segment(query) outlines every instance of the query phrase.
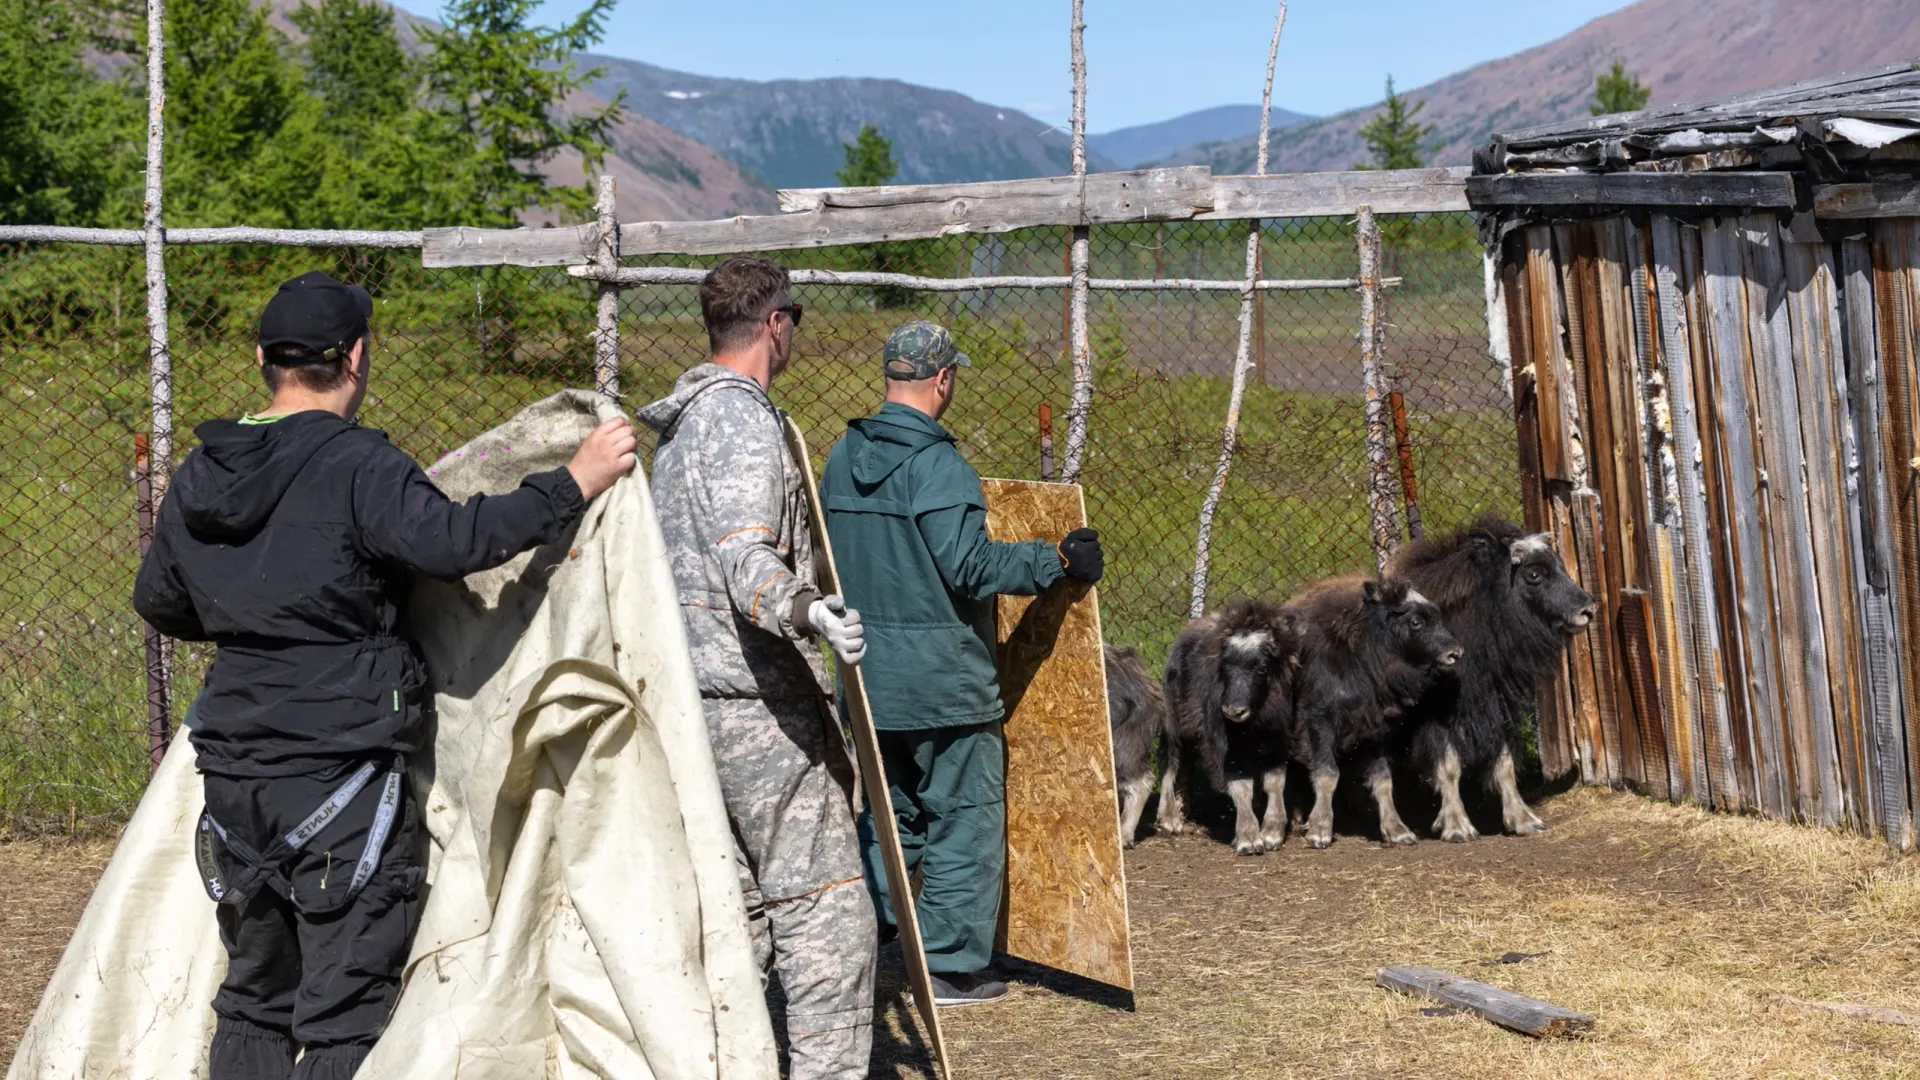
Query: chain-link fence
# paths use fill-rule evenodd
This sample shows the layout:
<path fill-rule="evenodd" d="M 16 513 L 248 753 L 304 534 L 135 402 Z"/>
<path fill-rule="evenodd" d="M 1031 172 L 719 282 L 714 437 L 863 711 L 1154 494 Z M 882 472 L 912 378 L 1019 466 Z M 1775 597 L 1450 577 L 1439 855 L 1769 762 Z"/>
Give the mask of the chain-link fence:
<path fill-rule="evenodd" d="M 125 815 L 148 775 L 142 627 L 128 603 L 139 551 L 134 474 L 135 435 L 149 430 L 147 343 L 140 249 L 69 245 L 0 247 L 0 613 L 0 829 L 75 828 Z M 260 406 L 265 396 L 252 370 L 253 320 L 279 281 L 316 266 L 375 295 L 373 387 L 360 418 L 428 461 L 563 386 L 593 386 L 593 285 L 552 269 L 423 270 L 414 252 L 175 246 L 166 253 L 179 455 L 193 447 L 192 423 Z M 1239 296 L 1233 292 L 1095 292 L 1089 318 L 1096 381 L 1082 483 L 1109 556 L 1102 606 L 1109 641 L 1138 645 L 1156 663 L 1186 618 L 1198 511 L 1217 459 L 1238 333 Z M 1370 567 L 1364 414 L 1354 294 L 1333 290 L 1260 294 L 1254 360 L 1233 468 L 1214 526 L 1210 599 L 1283 594 L 1318 576 Z M 825 454 L 848 420 L 878 407 L 880 346 L 891 327 L 919 316 L 944 321 L 973 360 L 945 422 L 981 474 L 1033 478 L 1040 474 L 1039 410 L 1050 405 L 1062 444 L 1072 380 L 1066 290 L 1004 289 L 938 294 L 837 286 L 798 286 L 805 313 L 793 367 L 772 389 Z M 1385 220 L 1388 275 L 1405 279 L 1387 295 L 1389 384 L 1403 394 L 1422 513 L 1429 530 L 1461 523 L 1487 508 L 1518 514 L 1510 406 L 1499 367 L 1487 354 L 1480 246 L 1465 214 Z M 938 277 L 1066 273 L 1068 230 L 1053 229 L 775 254 L 794 267 L 892 270 Z M 1245 222 L 1095 227 L 1091 255 L 1094 277 L 1239 279 L 1245 262 Z M 620 381 L 630 408 L 652 399 L 706 352 L 694 285 L 631 288 L 621 296 Z M 1356 265 L 1352 222 L 1336 218 L 1267 222 L 1262 239 L 1263 278 L 1350 278 Z M 197 646 L 174 656 L 176 721 L 210 654 Z"/>

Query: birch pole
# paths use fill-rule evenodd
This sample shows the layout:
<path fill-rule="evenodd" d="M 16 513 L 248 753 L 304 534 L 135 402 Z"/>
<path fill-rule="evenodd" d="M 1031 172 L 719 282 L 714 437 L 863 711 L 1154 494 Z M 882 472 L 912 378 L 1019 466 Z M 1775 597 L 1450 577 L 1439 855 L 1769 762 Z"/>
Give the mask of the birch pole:
<path fill-rule="evenodd" d="M 1251 363 L 1256 291 L 1260 265 L 1261 221 L 1250 220 L 1241 298 L 1238 340 L 1228 408 L 1215 472 L 1199 514 L 1189 616 L 1197 619 L 1205 610 L 1210 564 L 1210 541 L 1213 522 L 1231 466 L 1245 386 Z M 1287 4 L 1283 2 L 1279 7 L 1269 49 L 1262 99 L 1262 116 L 1257 143 L 1255 175 L 1264 175 L 1267 169 L 1272 89 L 1277 59 L 1277 50 L 1287 13 Z"/>
<path fill-rule="evenodd" d="M 154 521 L 169 484 L 174 458 L 172 374 L 168 332 L 168 297 L 164 263 L 164 239 L 162 210 L 165 87 L 164 76 L 164 0 L 147 0 L 147 52 L 148 120 L 143 229 L 150 383 L 150 438 L 148 442 L 144 519 Z M 171 643 L 149 624 L 144 631 L 151 764 L 156 769 L 172 737 L 170 681 Z"/>
<path fill-rule="evenodd" d="M 596 354 L 595 381 L 597 392 L 611 400 L 619 398 L 618 306 L 620 288 L 611 281 L 603 277 L 598 287 L 595 339 Z M 599 189 L 596 205 L 599 232 L 593 262 L 597 268 L 609 272 L 619 269 L 619 231 L 615 194 L 615 177 L 603 173 L 598 179 Z"/>
<path fill-rule="evenodd" d="M 1061 482 L 1078 483 L 1085 447 L 1093 387 L 1088 327 L 1090 230 L 1085 224 L 1073 226 L 1070 254 L 1069 343 L 1072 358 L 1073 384 L 1068 413 L 1068 427 L 1061 471 Z M 1085 129 L 1086 68 L 1083 41 L 1083 0 L 1072 0 L 1071 51 L 1073 94 L 1071 126 L 1071 173 L 1084 183 L 1086 172 Z"/>
<path fill-rule="evenodd" d="M 1397 545 L 1399 529 L 1396 513 L 1388 396 L 1383 367 L 1384 323 L 1381 310 L 1382 286 L 1380 274 L 1381 234 L 1370 207 L 1361 206 L 1358 211 L 1357 239 L 1361 282 L 1361 328 L 1360 337 L 1365 395 L 1365 440 L 1369 466 L 1368 497 L 1370 512 L 1370 534 L 1378 572 L 1384 574 L 1389 557 Z"/>

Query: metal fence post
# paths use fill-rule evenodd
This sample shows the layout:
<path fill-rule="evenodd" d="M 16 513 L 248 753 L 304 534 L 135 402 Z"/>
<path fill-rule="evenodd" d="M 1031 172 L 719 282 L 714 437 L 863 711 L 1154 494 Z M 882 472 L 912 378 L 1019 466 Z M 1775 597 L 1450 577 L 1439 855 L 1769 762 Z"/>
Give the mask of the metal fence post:
<path fill-rule="evenodd" d="M 1249 222 L 1240 310 L 1239 331 L 1228 409 L 1223 429 L 1221 448 L 1213 478 L 1201 507 L 1196 536 L 1196 550 L 1188 617 L 1197 619 L 1205 610 L 1208 585 L 1212 525 L 1232 462 L 1245 386 L 1250 367 L 1261 262 L 1261 222 L 1254 220 Z M 1258 136 L 1255 169 L 1256 175 L 1264 175 L 1267 166 L 1271 96 L 1279 42 L 1288 8 L 1284 2 L 1280 6 L 1270 44 L 1263 94 L 1262 120 Z M 1260 374 L 1264 383 L 1264 365 Z"/>
<path fill-rule="evenodd" d="M 1368 494 L 1371 539 L 1378 572 L 1384 574 L 1388 559 L 1398 543 L 1399 527 L 1396 512 L 1388 395 L 1383 368 L 1384 328 L 1380 263 L 1381 235 L 1370 207 L 1363 206 L 1358 209 L 1357 242 L 1360 266 L 1361 296 L 1361 345 L 1365 402 L 1366 449 L 1369 466 Z"/>
<path fill-rule="evenodd" d="M 170 481 L 174 455 L 171 360 L 168 333 L 168 293 L 165 273 L 162 210 L 165 88 L 164 79 L 164 0 L 147 0 L 148 133 L 143 220 L 150 372 L 151 429 L 144 498 L 147 535 Z M 156 770 L 171 741 L 171 643 L 150 625 L 144 627 L 150 760 Z"/>
<path fill-rule="evenodd" d="M 618 321 L 619 289 L 612 281 L 603 278 L 598 287 L 595 340 L 596 351 L 595 380 L 597 392 L 612 400 L 619 398 L 619 358 Z M 619 268 L 619 230 L 615 192 L 615 176 L 603 174 L 598 177 L 599 190 L 596 205 L 599 232 L 593 262 L 596 267 L 610 272 Z"/>
<path fill-rule="evenodd" d="M 1088 327 L 1090 230 L 1084 223 L 1073 228 L 1070 252 L 1070 325 L 1069 346 L 1072 358 L 1073 384 L 1068 413 L 1068 427 L 1060 477 L 1064 483 L 1079 483 L 1093 389 Z M 1086 69 L 1083 41 L 1083 0 L 1072 0 L 1071 48 L 1073 83 L 1072 129 L 1072 174 L 1084 183 L 1086 174 L 1085 125 Z"/>

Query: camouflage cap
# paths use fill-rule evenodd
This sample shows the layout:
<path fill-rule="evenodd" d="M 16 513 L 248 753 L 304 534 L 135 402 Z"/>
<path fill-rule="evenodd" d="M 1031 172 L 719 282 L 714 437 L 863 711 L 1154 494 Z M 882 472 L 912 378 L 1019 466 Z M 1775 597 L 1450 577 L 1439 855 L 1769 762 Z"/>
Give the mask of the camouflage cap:
<path fill-rule="evenodd" d="M 949 331 L 934 322 L 919 320 L 899 326 L 889 335 L 882 354 L 886 377 L 892 380 L 911 381 L 929 378 L 951 365 L 970 366 L 970 360 L 966 355 L 957 351 Z"/>

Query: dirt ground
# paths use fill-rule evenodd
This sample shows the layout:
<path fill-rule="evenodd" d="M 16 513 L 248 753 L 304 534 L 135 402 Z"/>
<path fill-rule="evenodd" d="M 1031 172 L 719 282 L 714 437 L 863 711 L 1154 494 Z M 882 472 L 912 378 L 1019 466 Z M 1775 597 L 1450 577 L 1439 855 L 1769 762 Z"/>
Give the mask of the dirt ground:
<path fill-rule="evenodd" d="M 1605 792 L 1578 791 L 1553 797 L 1540 808 L 1553 829 L 1542 837 L 1393 849 L 1350 835 L 1318 853 L 1293 840 L 1275 855 L 1243 859 L 1209 838 L 1147 839 L 1128 858 L 1137 996 L 1128 997 L 1015 963 L 1009 1001 L 942 1014 L 959 1075 L 966 1078 L 1284 1077 L 1920 1077 L 1920 1029 L 1849 1019 L 1782 1000 L 1845 1002 L 1920 1012 L 1920 860 L 1897 858 L 1878 842 L 1776 823 L 1718 816 Z M 9 1056 L 107 853 L 103 846 L 0 845 L 0 1059 Z M 1425 963 L 1596 1015 L 1597 1033 L 1579 1041 L 1537 1042 L 1464 1014 L 1446 1015 L 1373 986 L 1380 965 Z M 875 1075 L 924 1077 L 924 1056 L 897 990 L 897 965 L 885 965 Z M 1507 953 L 1535 954 L 1519 963 L 1498 962 Z"/>

